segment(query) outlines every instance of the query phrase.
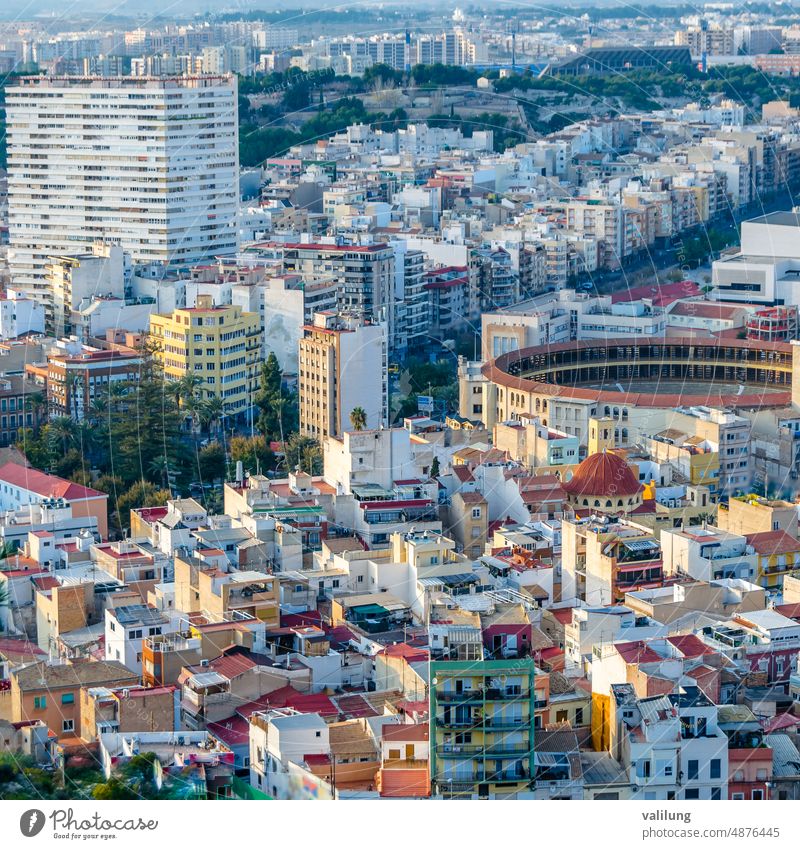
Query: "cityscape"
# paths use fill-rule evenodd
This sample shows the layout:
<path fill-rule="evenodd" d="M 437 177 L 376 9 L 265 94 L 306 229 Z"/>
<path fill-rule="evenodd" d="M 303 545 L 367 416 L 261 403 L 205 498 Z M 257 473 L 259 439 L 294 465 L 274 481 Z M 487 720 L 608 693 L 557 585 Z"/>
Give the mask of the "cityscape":
<path fill-rule="evenodd" d="M 681 818 L 687 801 L 800 801 L 800 199 L 800 7 L 787 2 L 530 6 L 496 3 L 209 8 L 79 4 L 65 11 L 43 1 L 0 9 L 0 801 L 45 804 L 171 801 L 636 801 L 662 804 L 651 820 Z M 46 827 L 37 807 L 19 820 L 25 838 Z"/>

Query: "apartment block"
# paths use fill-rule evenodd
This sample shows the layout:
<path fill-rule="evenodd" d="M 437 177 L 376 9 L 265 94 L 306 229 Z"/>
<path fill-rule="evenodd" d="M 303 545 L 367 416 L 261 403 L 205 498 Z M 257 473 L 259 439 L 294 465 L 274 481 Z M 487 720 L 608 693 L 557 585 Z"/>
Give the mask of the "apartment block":
<path fill-rule="evenodd" d="M 534 763 L 535 668 L 532 659 L 518 658 L 512 661 L 494 660 L 472 661 L 435 661 L 430 664 L 430 705 L 431 781 L 434 794 L 454 798 L 511 798 L 528 790 L 533 775 Z"/>
<path fill-rule="evenodd" d="M 97 239 L 119 244 L 136 262 L 165 264 L 189 263 L 214 255 L 236 252 L 237 242 L 235 223 L 239 178 L 237 88 L 234 76 L 206 76 L 145 78 L 23 77 L 7 90 L 10 267 L 15 286 L 46 303 L 51 299 L 45 270 L 51 256 L 72 255 L 81 244 L 89 248 Z"/>
<path fill-rule="evenodd" d="M 315 313 L 313 324 L 305 326 L 299 349 L 300 432 L 320 440 L 328 436 L 341 436 L 345 431 L 356 429 L 350 421 L 350 413 L 360 407 L 366 415 L 365 429 L 377 429 L 388 424 L 387 369 L 387 341 L 385 325 L 371 323 L 356 314 Z"/>
<path fill-rule="evenodd" d="M 176 381 L 189 374 L 202 378 L 201 390 L 207 397 L 217 397 L 223 402 L 226 415 L 237 416 L 248 412 L 252 405 L 253 393 L 257 390 L 263 340 L 259 315 L 243 311 L 240 306 L 214 306 L 210 296 L 202 295 L 197 297 L 197 305 L 192 308 L 178 309 L 169 315 L 153 315 L 150 319 L 150 336 L 156 347 L 155 357 L 161 363 L 167 380 Z"/>

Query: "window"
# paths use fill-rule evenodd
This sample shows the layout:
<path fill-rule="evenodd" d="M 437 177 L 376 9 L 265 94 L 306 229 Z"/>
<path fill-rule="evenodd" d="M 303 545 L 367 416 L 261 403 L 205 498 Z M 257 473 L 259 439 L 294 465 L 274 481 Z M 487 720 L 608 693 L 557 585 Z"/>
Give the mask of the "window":
<path fill-rule="evenodd" d="M 687 765 L 687 780 L 697 780 L 699 772 L 699 764 L 698 760 L 688 760 Z"/>
<path fill-rule="evenodd" d="M 40 696 L 38 697 L 34 697 L 34 709 L 46 709 L 46 696 Z"/>
<path fill-rule="evenodd" d="M 62 732 L 65 733 L 74 732 L 74 719 L 64 719 L 62 723 Z"/>
<path fill-rule="evenodd" d="M 472 509 L 472 518 L 475 519 L 480 519 L 481 517 L 481 509 L 482 508 L 478 507 Z"/>
<path fill-rule="evenodd" d="M 721 776 L 721 761 L 718 759 L 710 759 L 710 779 L 719 779 Z"/>
<path fill-rule="evenodd" d="M 764 791 L 760 789 L 754 789 L 752 792 L 752 800 L 764 800 Z"/>
<path fill-rule="evenodd" d="M 734 800 L 743 800 L 744 798 L 744 794 L 740 792 L 736 792 L 731 794 L 731 799 Z"/>
<path fill-rule="evenodd" d="M 74 704 L 75 698 L 73 693 L 66 693 L 61 695 L 61 705 L 69 705 Z"/>
<path fill-rule="evenodd" d="M 684 795 L 684 799 L 688 800 L 693 799 L 699 799 L 699 789 L 686 789 Z"/>
<path fill-rule="evenodd" d="M 721 792 L 720 788 L 716 787 L 711 789 L 711 800 L 721 800 Z"/>

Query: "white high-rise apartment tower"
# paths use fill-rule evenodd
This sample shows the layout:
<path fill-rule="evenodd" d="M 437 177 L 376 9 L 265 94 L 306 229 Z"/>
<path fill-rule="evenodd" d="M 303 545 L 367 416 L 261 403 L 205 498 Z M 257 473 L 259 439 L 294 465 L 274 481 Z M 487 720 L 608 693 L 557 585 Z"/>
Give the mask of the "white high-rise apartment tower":
<path fill-rule="evenodd" d="M 87 253 L 97 240 L 121 245 L 136 262 L 157 262 L 174 266 L 237 250 L 238 158 L 237 84 L 233 76 L 197 76 L 172 78 L 43 78 L 22 80 L 6 89 L 10 250 L 9 261 L 12 280 L 17 289 L 42 299 L 49 312 L 53 304 L 45 276 L 49 256 Z"/>

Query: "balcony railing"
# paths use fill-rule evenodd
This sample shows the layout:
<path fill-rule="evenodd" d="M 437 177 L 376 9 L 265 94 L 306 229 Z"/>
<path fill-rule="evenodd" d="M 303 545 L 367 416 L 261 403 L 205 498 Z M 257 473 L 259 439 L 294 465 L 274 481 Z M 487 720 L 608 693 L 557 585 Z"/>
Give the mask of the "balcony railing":
<path fill-rule="evenodd" d="M 437 701 L 451 703 L 473 703 L 485 701 L 511 701 L 529 697 L 518 691 L 495 688 L 482 689 L 462 691 L 461 693 L 442 691 L 436 691 L 436 697 Z"/>
<path fill-rule="evenodd" d="M 489 743 L 485 745 L 470 745 L 448 744 L 437 746 L 436 751 L 437 755 L 444 758 L 477 757 L 516 757 L 528 755 L 530 751 L 530 745 L 521 744 Z"/>
<path fill-rule="evenodd" d="M 517 730 L 529 726 L 529 720 L 526 718 L 506 718 L 498 716 L 499 717 L 487 717 L 482 725 L 487 730 Z"/>

